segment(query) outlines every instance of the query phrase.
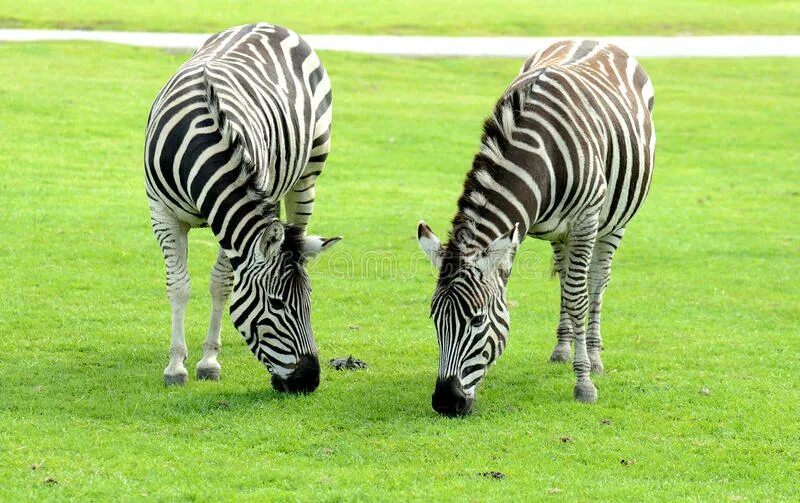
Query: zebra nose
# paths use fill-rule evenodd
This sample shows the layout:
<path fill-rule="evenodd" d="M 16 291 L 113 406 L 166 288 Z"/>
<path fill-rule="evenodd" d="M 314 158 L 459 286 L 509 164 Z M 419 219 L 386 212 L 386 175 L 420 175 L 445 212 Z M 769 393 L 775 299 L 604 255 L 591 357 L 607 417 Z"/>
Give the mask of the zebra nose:
<path fill-rule="evenodd" d="M 316 355 L 303 355 L 298 359 L 297 366 L 285 379 L 273 373 L 271 380 L 272 385 L 275 390 L 281 392 L 309 394 L 316 390 L 319 384 L 320 370 L 319 361 Z"/>
<path fill-rule="evenodd" d="M 435 390 L 432 396 L 432 407 L 437 413 L 448 416 L 464 416 L 472 412 L 473 399 L 466 396 L 459 380 L 454 376 L 445 380 L 437 379 Z"/>

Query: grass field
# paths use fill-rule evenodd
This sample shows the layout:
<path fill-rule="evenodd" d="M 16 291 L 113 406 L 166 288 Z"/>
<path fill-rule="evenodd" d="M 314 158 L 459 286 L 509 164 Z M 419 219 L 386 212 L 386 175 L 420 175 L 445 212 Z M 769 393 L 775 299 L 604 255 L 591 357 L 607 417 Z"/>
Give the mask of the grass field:
<path fill-rule="evenodd" d="M 324 368 L 320 390 L 306 397 L 279 396 L 226 317 L 223 334 L 222 380 L 164 389 L 161 374 L 167 362 L 169 311 L 163 287 L 163 264 L 149 225 L 141 162 L 144 124 L 151 99 L 186 55 L 94 44 L 0 45 L 0 166 L 2 173 L 0 204 L 0 383 L 0 500 L 216 500 L 521 500 L 796 500 L 800 497 L 800 380 L 796 361 L 800 350 L 800 177 L 798 149 L 800 59 L 645 60 L 656 87 L 657 165 L 650 198 L 630 227 L 618 256 L 604 311 L 605 376 L 595 379 L 601 398 L 594 407 L 573 403 L 571 369 L 547 363 L 557 322 L 558 284 L 549 278 L 548 244 L 526 241 L 508 291 L 513 310 L 510 346 L 481 387 L 474 416 L 458 420 L 439 417 L 429 408 L 437 361 L 436 339 L 427 312 L 435 280 L 415 242 L 416 222 L 422 217 L 444 235 L 465 172 L 476 148 L 481 121 L 520 65 L 516 60 L 415 60 L 322 53 L 335 87 L 334 152 L 320 182 L 312 232 L 346 236 L 330 256 L 313 265 L 315 331 L 322 359 L 354 354 L 371 364 L 371 370 L 345 374 Z M 209 231 L 193 231 L 190 247 L 194 289 L 187 322 L 191 369 L 199 357 L 210 305 L 206 282 L 216 247 Z M 382 261 L 385 266 L 345 267 L 347 257 Z M 493 481 L 478 473 L 502 471 L 507 478 Z"/>
<path fill-rule="evenodd" d="M 579 0 L 568 2 L 552 0 L 472 0 L 466 1 L 380 0 L 372 2 L 361 0 L 273 0 L 266 2 L 242 2 L 235 0 L 175 0 L 171 2 L 94 0 L 59 1 L 51 0 L 0 0 L 0 27 L 15 28 L 25 27 L 100 30 L 214 32 L 235 25 L 258 21 L 267 21 L 288 26 L 301 33 L 389 34 L 478 35 L 553 35 L 557 36 L 650 34 L 655 35 L 691 34 L 791 34 L 800 32 L 800 2 L 755 0 L 641 0 Z"/>

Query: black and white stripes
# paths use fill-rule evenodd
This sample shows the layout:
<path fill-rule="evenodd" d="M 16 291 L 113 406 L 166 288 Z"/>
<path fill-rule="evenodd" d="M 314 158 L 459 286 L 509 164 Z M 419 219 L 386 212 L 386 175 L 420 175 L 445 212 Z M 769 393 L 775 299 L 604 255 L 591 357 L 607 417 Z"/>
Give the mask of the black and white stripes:
<path fill-rule="evenodd" d="M 189 293 L 187 234 L 191 227 L 210 226 L 221 246 L 211 277 L 212 317 L 202 359 L 197 366 L 198 377 L 214 379 L 219 377 L 220 319 L 225 302 L 232 291 L 231 318 L 256 356 L 273 373 L 273 385 L 284 391 L 312 391 L 318 383 L 319 369 L 310 322 L 310 290 L 304 262 L 339 240 L 305 236 L 305 229 L 314 208 L 316 179 L 322 171 L 329 150 L 332 106 L 330 80 L 315 53 L 297 34 L 284 28 L 263 23 L 233 28 L 210 37 L 167 83 L 156 98 L 149 115 L 145 148 L 145 178 L 154 232 L 164 254 L 167 270 L 167 288 L 172 308 L 172 336 L 170 363 L 163 375 L 167 383 L 184 383 L 188 374 L 182 363 L 188 355 L 182 327 Z M 286 208 L 286 224 L 279 221 L 281 200 Z"/>
<path fill-rule="evenodd" d="M 510 327 L 504 292 L 519 245 L 526 235 L 551 241 L 561 286 L 561 310 L 553 361 L 569 361 L 574 342 L 575 399 L 591 402 L 597 399 L 589 371 L 601 372 L 600 311 L 613 257 L 627 224 L 647 197 L 654 161 L 655 135 L 652 123 L 653 91 L 649 78 L 639 64 L 618 47 L 591 41 L 564 41 L 533 54 L 500 99 L 485 124 L 480 149 L 467 176 L 446 247 L 422 221 L 417 229 L 420 245 L 440 271 L 431 309 L 440 347 L 439 371 L 432 405 L 445 415 L 469 413 L 478 384 L 506 346 Z M 285 391 L 312 391 L 319 383 L 319 365 L 310 322 L 310 286 L 304 262 L 339 241 L 304 235 L 315 202 L 315 180 L 322 171 L 330 146 L 331 100 L 330 82 L 316 54 L 294 32 L 267 23 L 234 28 L 211 37 L 160 91 L 150 112 L 145 149 L 145 175 L 153 228 L 167 264 L 167 291 L 172 307 L 172 340 L 169 365 L 163 374 L 166 383 L 185 383 L 187 373 L 183 363 L 187 355 L 183 324 L 189 292 L 187 232 L 193 227 L 210 225 L 221 247 L 211 276 L 212 314 L 203 357 L 197 365 L 198 377 L 215 379 L 219 377 L 220 323 L 223 306 L 232 292 L 231 319 L 255 355 L 273 373 L 273 387 Z M 286 210 L 286 223 L 279 221 L 281 201 Z"/>
<path fill-rule="evenodd" d="M 508 334 L 508 315 L 503 295 L 518 244 L 528 235 L 552 242 L 556 267 L 561 283 L 561 313 L 557 345 L 550 359 L 568 361 L 571 341 L 575 346 L 576 400 L 596 401 L 596 390 L 589 377 L 589 370 L 601 371 L 600 309 L 614 251 L 618 247 L 626 225 L 643 202 L 649 188 L 654 160 L 655 135 L 652 123 L 653 89 L 648 77 L 637 61 L 615 46 L 586 40 L 559 42 L 531 56 L 486 121 L 480 149 L 467 176 L 448 244 L 444 248 L 423 221 L 417 231 L 421 246 L 441 271 L 431 307 L 440 345 L 439 375 L 432 405 L 446 415 L 468 413 L 478 383 L 505 346 Z M 589 316 L 588 332 L 584 329 L 587 312 Z"/>

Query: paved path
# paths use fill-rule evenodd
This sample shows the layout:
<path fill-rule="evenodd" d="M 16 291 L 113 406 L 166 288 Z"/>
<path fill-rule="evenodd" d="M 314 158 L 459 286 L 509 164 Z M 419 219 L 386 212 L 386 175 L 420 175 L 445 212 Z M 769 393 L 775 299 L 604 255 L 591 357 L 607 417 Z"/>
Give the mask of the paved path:
<path fill-rule="evenodd" d="M 304 35 L 305 39 L 317 50 L 345 51 L 375 54 L 432 57 L 456 57 L 475 56 L 525 58 L 538 49 L 554 41 L 569 37 L 456 37 L 343 35 Z M 697 37 L 687 36 L 665 37 L 597 37 L 602 40 L 612 42 L 622 47 L 635 56 L 644 58 L 663 57 L 736 57 L 759 56 L 787 56 L 800 57 L 800 36 L 785 35 L 781 36 L 709 36 Z M 202 44 L 208 34 L 84 31 L 30 30 L 0 29 L 0 42 L 16 41 L 71 40 L 97 41 L 176 50 L 193 50 Z"/>

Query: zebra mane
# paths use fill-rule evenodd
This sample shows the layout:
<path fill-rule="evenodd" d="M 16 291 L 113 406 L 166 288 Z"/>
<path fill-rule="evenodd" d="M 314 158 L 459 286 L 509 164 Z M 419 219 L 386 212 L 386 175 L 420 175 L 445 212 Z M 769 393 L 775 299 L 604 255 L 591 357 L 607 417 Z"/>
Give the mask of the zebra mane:
<path fill-rule="evenodd" d="M 220 105 L 219 97 L 212 83 L 206 66 L 204 70 L 204 80 L 206 88 L 206 99 L 210 114 L 216 119 L 221 136 L 227 138 L 234 151 L 232 158 L 241 164 L 241 170 L 239 178 L 239 184 L 246 188 L 249 196 L 258 203 L 260 213 L 266 218 L 279 217 L 280 209 L 279 203 L 269 201 L 268 194 L 266 190 L 259 185 L 259 173 L 252 158 L 248 153 L 243 138 L 237 133 L 235 128 Z"/>
<path fill-rule="evenodd" d="M 306 260 L 303 252 L 305 245 L 305 231 L 302 227 L 292 224 L 284 224 L 284 240 L 281 246 L 281 253 L 287 253 L 292 263 L 304 264 Z"/>
<path fill-rule="evenodd" d="M 497 179 L 503 169 L 497 162 L 510 144 L 509 140 L 521 114 L 521 104 L 524 100 L 523 90 L 513 90 L 505 93 L 497 103 L 493 112 L 484 120 L 480 151 L 474 157 L 471 169 L 467 174 L 463 187 L 462 193 L 457 202 L 457 212 L 452 221 L 447 245 L 443 254 L 457 257 L 469 255 L 477 250 L 477 247 L 488 244 L 479 242 L 475 239 L 476 223 L 472 215 L 479 215 L 488 203 L 485 184 L 481 183 L 481 179 Z"/>
<path fill-rule="evenodd" d="M 290 271 L 295 285 L 300 288 L 310 292 L 311 288 L 310 280 L 304 267 L 308 260 L 308 256 L 304 253 L 305 245 L 305 231 L 302 227 L 292 224 L 284 224 L 284 239 L 281 245 L 280 253 L 288 260 L 283 261 L 284 267 Z"/>
<path fill-rule="evenodd" d="M 257 203 L 260 214 L 265 218 L 280 218 L 280 202 L 273 202 L 269 200 L 267 191 L 258 187 L 256 180 L 257 176 L 256 171 L 243 164 L 239 179 L 241 184 L 247 189 L 248 196 Z"/>

